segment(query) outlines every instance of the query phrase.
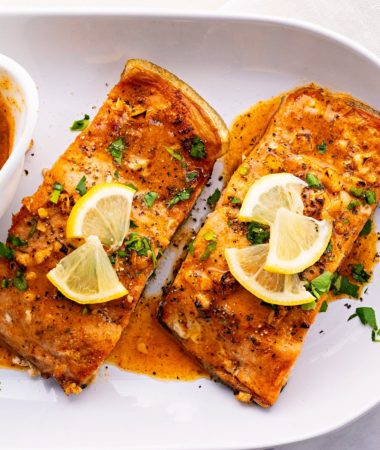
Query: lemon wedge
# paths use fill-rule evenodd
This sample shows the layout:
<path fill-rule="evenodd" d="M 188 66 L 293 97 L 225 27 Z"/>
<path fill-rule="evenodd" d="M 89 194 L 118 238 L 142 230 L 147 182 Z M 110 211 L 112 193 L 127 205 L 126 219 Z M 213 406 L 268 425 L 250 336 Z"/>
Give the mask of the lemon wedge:
<path fill-rule="evenodd" d="M 245 197 L 238 216 L 240 221 L 249 222 L 253 221 L 267 225 L 272 225 L 275 220 L 276 214 L 279 208 L 286 208 L 298 214 L 302 214 L 304 208 L 301 196 L 302 189 L 307 186 L 307 183 L 301 179 L 289 173 L 278 173 L 264 176 L 251 185 Z"/>
<path fill-rule="evenodd" d="M 50 282 L 66 297 L 78 303 L 85 304 L 90 304 L 110 301 L 122 297 L 128 293 L 127 289 L 122 285 L 98 237 L 96 236 L 89 236 L 85 243 L 62 259 L 47 275 Z"/>
<path fill-rule="evenodd" d="M 119 183 L 105 183 L 96 186 L 91 189 L 82 197 L 77 202 L 73 208 L 68 219 L 66 230 L 66 234 L 67 238 L 85 238 L 91 236 L 98 236 L 102 244 L 113 250 L 121 246 L 128 232 L 130 220 L 131 208 L 135 190 L 129 187 Z"/>
<path fill-rule="evenodd" d="M 234 248 L 229 248 L 225 249 L 225 255 L 230 271 L 236 280 L 246 289 L 257 297 L 268 303 L 286 306 L 302 305 L 310 302 L 314 300 L 312 294 L 305 289 L 305 282 L 301 281 L 298 275 L 291 275 L 277 274 L 269 272 L 264 269 L 269 249 L 269 244 L 260 244 L 240 249 Z"/>
<path fill-rule="evenodd" d="M 325 220 L 321 221 L 292 212 L 285 208 L 280 208 L 277 213 L 274 223 L 271 227 L 271 231 L 269 243 L 269 253 L 264 267 L 267 271 L 284 274 L 292 274 L 299 273 L 312 265 L 319 260 L 328 245 L 332 232 L 332 224 Z"/>

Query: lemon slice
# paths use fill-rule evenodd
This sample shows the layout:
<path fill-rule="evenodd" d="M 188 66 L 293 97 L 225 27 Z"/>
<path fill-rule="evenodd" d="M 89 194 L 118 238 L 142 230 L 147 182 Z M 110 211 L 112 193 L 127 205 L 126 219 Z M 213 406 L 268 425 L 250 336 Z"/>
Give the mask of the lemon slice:
<path fill-rule="evenodd" d="M 324 252 L 330 240 L 332 231 L 332 224 L 325 220 L 321 221 L 289 211 L 285 208 L 280 208 L 277 213 L 275 221 L 271 228 L 268 257 L 264 267 L 267 271 L 285 274 L 293 274 L 301 272 L 318 261 Z"/>
<path fill-rule="evenodd" d="M 233 248 L 226 248 L 225 255 L 230 271 L 236 280 L 246 289 L 257 297 L 269 303 L 274 304 L 288 306 L 300 305 L 308 303 L 314 300 L 312 294 L 305 289 L 304 282 L 301 281 L 298 275 L 287 275 L 268 272 L 264 268 L 269 249 L 269 244 L 260 244 L 241 249 Z"/>
<path fill-rule="evenodd" d="M 117 275 L 98 237 L 96 236 L 91 236 L 87 238 L 85 243 L 65 257 L 46 275 L 50 282 L 66 297 L 78 303 L 87 304 L 105 302 L 119 298 L 127 294 L 128 292 L 119 280 Z"/>
<path fill-rule="evenodd" d="M 239 213 L 239 220 L 249 222 L 253 221 L 270 226 L 274 223 L 277 211 L 281 207 L 285 208 L 302 215 L 304 206 L 302 201 L 301 194 L 303 188 L 307 186 L 307 183 L 301 179 L 289 173 L 280 173 L 276 174 L 271 174 L 264 176 L 255 182 L 249 189 L 245 197 Z"/>
<path fill-rule="evenodd" d="M 131 209 L 133 198 L 135 191 L 131 188 L 122 184 L 116 183 L 106 183 L 95 186 L 91 189 L 82 197 L 76 203 L 71 212 L 67 223 L 66 230 L 67 238 L 85 238 L 92 235 L 98 236 L 102 244 L 113 250 L 121 246 L 128 232 L 129 228 Z"/>

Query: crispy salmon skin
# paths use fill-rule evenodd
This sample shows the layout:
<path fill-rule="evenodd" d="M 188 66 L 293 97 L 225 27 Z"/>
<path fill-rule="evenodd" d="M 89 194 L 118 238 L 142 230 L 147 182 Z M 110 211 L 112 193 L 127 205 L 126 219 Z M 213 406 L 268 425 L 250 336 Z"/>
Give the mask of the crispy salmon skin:
<path fill-rule="evenodd" d="M 210 176 L 215 160 L 227 151 L 228 131 L 223 122 L 210 106 L 187 85 L 165 70 L 147 61 L 129 60 L 117 85 L 113 88 L 91 124 L 75 140 L 49 171 L 45 172 L 43 182 L 35 194 L 23 200 L 24 206 L 14 217 L 8 240 L 5 257 L 0 259 L 0 336 L 6 344 L 37 368 L 44 377 L 54 376 L 67 393 L 78 392 L 91 381 L 99 367 L 114 347 L 134 308 L 150 275 L 154 269 L 156 260 L 168 245 L 174 232 L 189 213 L 194 203 Z M 133 240 L 142 241 L 144 250 L 137 246 L 125 249 L 123 256 L 113 255 L 114 265 L 120 279 L 130 293 L 127 297 L 107 303 L 84 307 L 64 298 L 47 279 L 46 274 L 74 247 L 65 238 L 65 226 L 72 207 L 79 198 L 77 185 L 84 176 L 87 189 L 100 183 L 115 181 L 134 186 L 137 190 L 132 206 Z M 60 183 L 64 188 L 56 205 L 50 200 L 55 183 Z M 145 194 L 155 192 L 157 197 L 153 204 L 145 203 Z M 114 141 L 119 143 L 115 151 Z"/>
<path fill-rule="evenodd" d="M 232 177 L 216 208 L 196 237 L 193 252 L 187 256 L 167 296 L 159 308 L 158 316 L 163 325 L 175 336 L 185 349 L 199 361 L 213 376 L 231 387 L 239 400 L 246 402 L 254 401 L 265 407 L 273 405 L 282 389 L 299 354 L 306 334 L 320 308 L 321 298 L 314 310 L 306 311 L 299 307 L 272 307 L 248 292 L 231 276 L 223 251 L 230 247 L 241 248 L 250 245 L 247 236 L 247 223 L 238 222 L 239 204 L 254 181 L 270 173 L 289 172 L 303 179 L 311 173 L 322 183 L 320 188 L 305 188 L 302 194 L 306 215 L 331 221 L 333 225 L 331 248 L 317 263 L 302 274 L 304 279 L 311 280 L 326 270 L 335 272 L 348 254 L 364 225 L 373 212 L 380 194 L 379 182 L 380 160 L 380 115 L 350 96 L 330 92 L 314 85 L 299 88 L 284 96 L 260 141 L 251 147 L 252 137 L 245 127 L 249 121 L 249 112 L 232 127 L 231 152 L 237 150 L 248 156 Z M 371 193 L 371 202 L 361 198 L 352 209 L 348 204 L 358 199 L 351 193 L 359 190 Z M 205 254 L 210 234 L 216 237 L 216 248 Z"/>

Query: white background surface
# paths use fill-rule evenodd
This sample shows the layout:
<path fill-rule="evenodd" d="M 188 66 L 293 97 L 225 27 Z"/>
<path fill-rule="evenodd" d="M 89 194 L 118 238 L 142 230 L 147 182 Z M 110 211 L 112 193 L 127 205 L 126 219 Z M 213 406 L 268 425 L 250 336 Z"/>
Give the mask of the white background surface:
<path fill-rule="evenodd" d="M 6 11 L 18 9 L 26 10 L 47 9 L 53 10 L 60 9 L 71 9 L 92 10 L 117 7 L 122 7 L 126 9 L 157 9 L 206 10 L 219 11 L 224 13 L 233 12 L 242 12 L 273 15 L 307 20 L 337 31 L 350 37 L 380 56 L 380 0 L 374 0 L 238 0 L 192 0 L 186 1 L 156 0 L 147 1 L 139 0 L 93 0 L 89 1 L 71 0 L 56 2 L 45 0 L 0 0 L 0 11 Z M 374 450 L 380 448 L 380 407 L 377 407 L 364 417 L 334 433 L 302 443 L 285 446 L 282 450 L 317 450 L 321 449 L 338 450 Z M 306 403 L 312 409 L 314 405 Z"/>

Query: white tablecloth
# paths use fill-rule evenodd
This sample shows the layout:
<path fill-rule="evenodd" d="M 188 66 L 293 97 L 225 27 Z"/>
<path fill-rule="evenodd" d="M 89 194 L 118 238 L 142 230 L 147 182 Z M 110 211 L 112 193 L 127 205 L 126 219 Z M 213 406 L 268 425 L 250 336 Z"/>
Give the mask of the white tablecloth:
<path fill-rule="evenodd" d="M 301 19 L 315 23 L 341 33 L 357 41 L 380 57 L 380 0 L 185 0 L 62 0 L 58 1 L 50 0 L 0 0 L 0 11 L 21 10 L 35 11 L 43 9 L 56 10 L 87 10 L 122 8 L 126 10 L 171 10 L 192 11 L 196 10 L 213 11 L 218 11 L 222 13 L 251 13 Z M 288 445 L 280 448 L 284 450 L 380 450 L 380 405 L 360 419 L 333 433 L 300 443 Z"/>

